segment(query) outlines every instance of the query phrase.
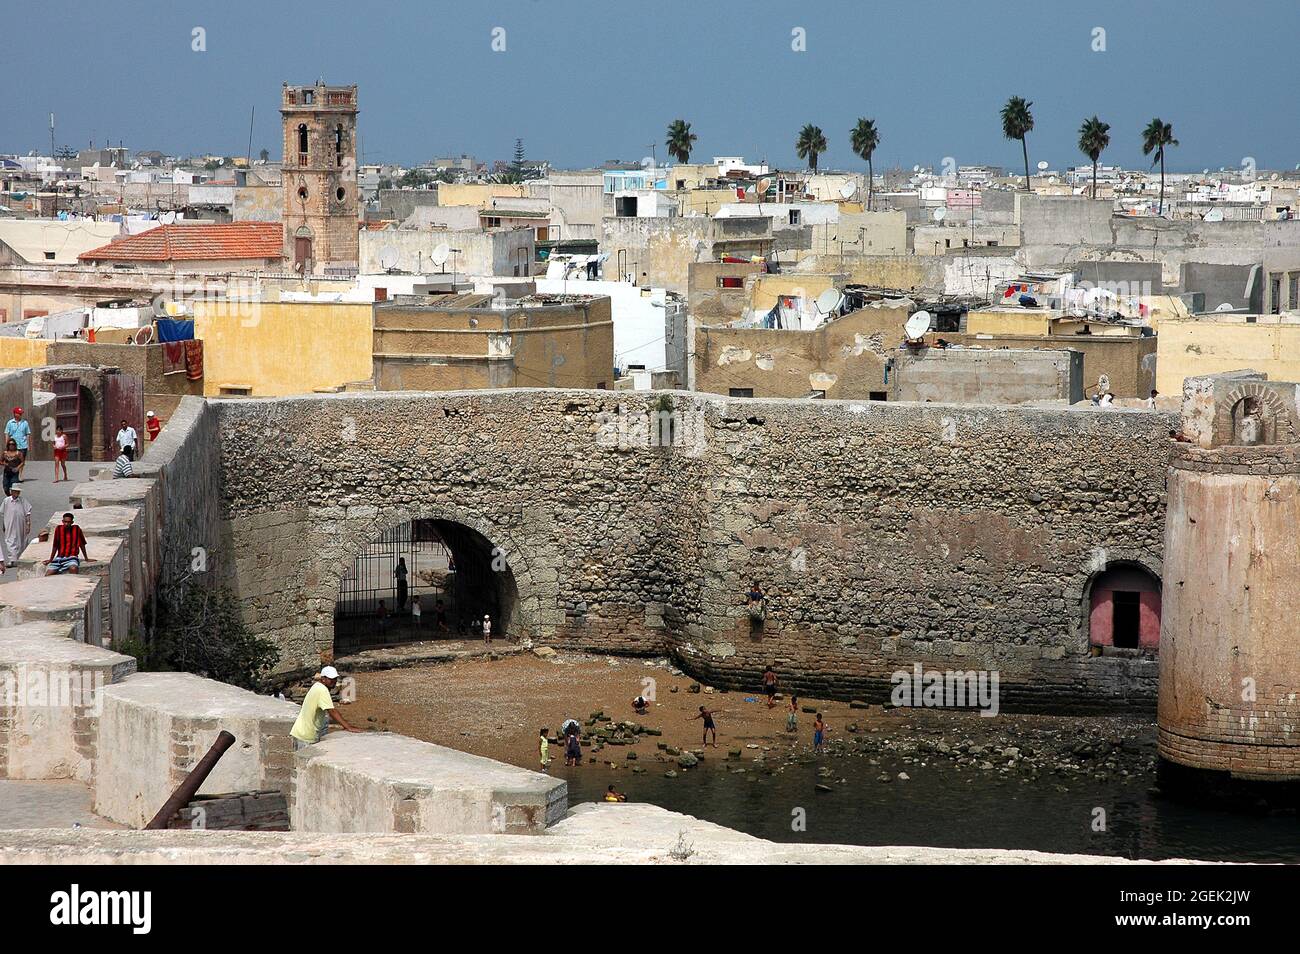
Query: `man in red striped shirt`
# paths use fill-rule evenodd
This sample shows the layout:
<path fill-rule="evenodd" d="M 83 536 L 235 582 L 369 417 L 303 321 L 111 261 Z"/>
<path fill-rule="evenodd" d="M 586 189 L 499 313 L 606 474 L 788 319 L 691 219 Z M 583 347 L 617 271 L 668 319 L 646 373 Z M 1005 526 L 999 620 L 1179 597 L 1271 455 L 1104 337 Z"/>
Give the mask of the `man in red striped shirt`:
<path fill-rule="evenodd" d="M 86 549 L 86 539 L 80 527 L 75 525 L 73 513 L 68 512 L 63 515 L 62 524 L 55 529 L 50 559 L 43 561 L 47 567 L 45 576 L 67 573 L 78 574 L 81 560 L 91 562 Z"/>

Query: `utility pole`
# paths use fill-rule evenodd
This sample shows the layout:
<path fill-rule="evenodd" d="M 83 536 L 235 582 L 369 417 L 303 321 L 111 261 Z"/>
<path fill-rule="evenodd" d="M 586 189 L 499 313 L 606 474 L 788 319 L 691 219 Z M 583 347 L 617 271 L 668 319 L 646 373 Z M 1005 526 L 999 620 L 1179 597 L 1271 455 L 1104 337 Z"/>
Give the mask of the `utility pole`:
<path fill-rule="evenodd" d="M 255 111 L 255 103 L 250 110 L 250 121 L 248 143 L 246 154 L 246 170 L 251 167 L 251 142 L 253 130 Z"/>
<path fill-rule="evenodd" d="M 50 119 L 51 159 L 51 167 L 53 171 L 55 160 L 55 120 L 54 113 L 50 112 Z M 54 182 L 54 207 L 53 211 L 56 218 L 58 213 L 58 198 L 57 175 Z"/>

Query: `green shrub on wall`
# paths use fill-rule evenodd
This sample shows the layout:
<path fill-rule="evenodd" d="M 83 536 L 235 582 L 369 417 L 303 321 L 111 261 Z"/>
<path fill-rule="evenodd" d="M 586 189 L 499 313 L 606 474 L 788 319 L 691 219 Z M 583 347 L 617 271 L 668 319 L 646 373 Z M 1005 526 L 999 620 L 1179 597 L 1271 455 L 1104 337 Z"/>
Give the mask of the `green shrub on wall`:
<path fill-rule="evenodd" d="M 255 691 L 279 659 L 279 651 L 272 641 L 250 633 L 241 619 L 236 601 L 227 586 L 201 585 L 188 570 L 160 594 L 151 638 L 146 641 L 135 635 L 114 645 L 117 651 L 136 657 L 140 671 L 185 671 Z"/>

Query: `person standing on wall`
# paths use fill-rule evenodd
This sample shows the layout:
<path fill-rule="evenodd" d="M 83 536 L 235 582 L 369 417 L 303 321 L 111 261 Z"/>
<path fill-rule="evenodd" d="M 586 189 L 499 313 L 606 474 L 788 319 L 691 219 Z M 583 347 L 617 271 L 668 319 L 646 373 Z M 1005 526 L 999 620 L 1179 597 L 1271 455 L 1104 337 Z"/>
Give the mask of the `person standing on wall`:
<path fill-rule="evenodd" d="M 15 444 L 21 458 L 17 471 L 17 480 L 22 481 L 25 464 L 29 451 L 29 445 L 31 430 L 29 422 L 23 419 L 24 410 L 20 407 L 14 407 L 12 411 L 13 417 L 6 425 L 5 430 L 6 440 L 12 440 Z"/>
<path fill-rule="evenodd" d="M 408 594 L 408 570 L 403 556 L 399 558 L 394 574 L 396 581 L 397 603 L 397 610 L 399 614 L 404 611 L 405 606 Z"/>
<path fill-rule="evenodd" d="M 126 419 L 121 420 L 121 428 L 115 437 L 115 442 L 120 451 L 130 448 L 133 458 L 138 452 L 138 435 L 134 428 L 129 425 Z"/>
<path fill-rule="evenodd" d="M 161 423 L 153 411 L 146 412 L 146 429 L 150 443 L 157 440 L 161 430 Z"/>

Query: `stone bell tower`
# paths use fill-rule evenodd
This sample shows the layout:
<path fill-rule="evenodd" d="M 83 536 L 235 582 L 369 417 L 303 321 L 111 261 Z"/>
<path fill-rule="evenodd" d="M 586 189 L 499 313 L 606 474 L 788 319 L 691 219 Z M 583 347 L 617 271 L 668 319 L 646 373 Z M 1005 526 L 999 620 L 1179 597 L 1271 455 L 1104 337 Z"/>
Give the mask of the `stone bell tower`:
<path fill-rule="evenodd" d="M 283 150 L 282 184 L 283 196 L 284 254 L 295 270 L 305 274 L 324 272 L 329 266 L 356 267 L 358 260 L 359 195 L 356 154 L 357 86 L 327 86 L 320 82 L 313 86 L 282 86 Z"/>
<path fill-rule="evenodd" d="M 1268 381 L 1265 375 L 1249 371 L 1186 379 L 1181 433 L 1172 448 L 1168 480 L 1158 714 L 1161 788 L 1239 806 L 1263 801 L 1280 805 L 1300 803 L 1300 573 L 1300 384 Z"/>

